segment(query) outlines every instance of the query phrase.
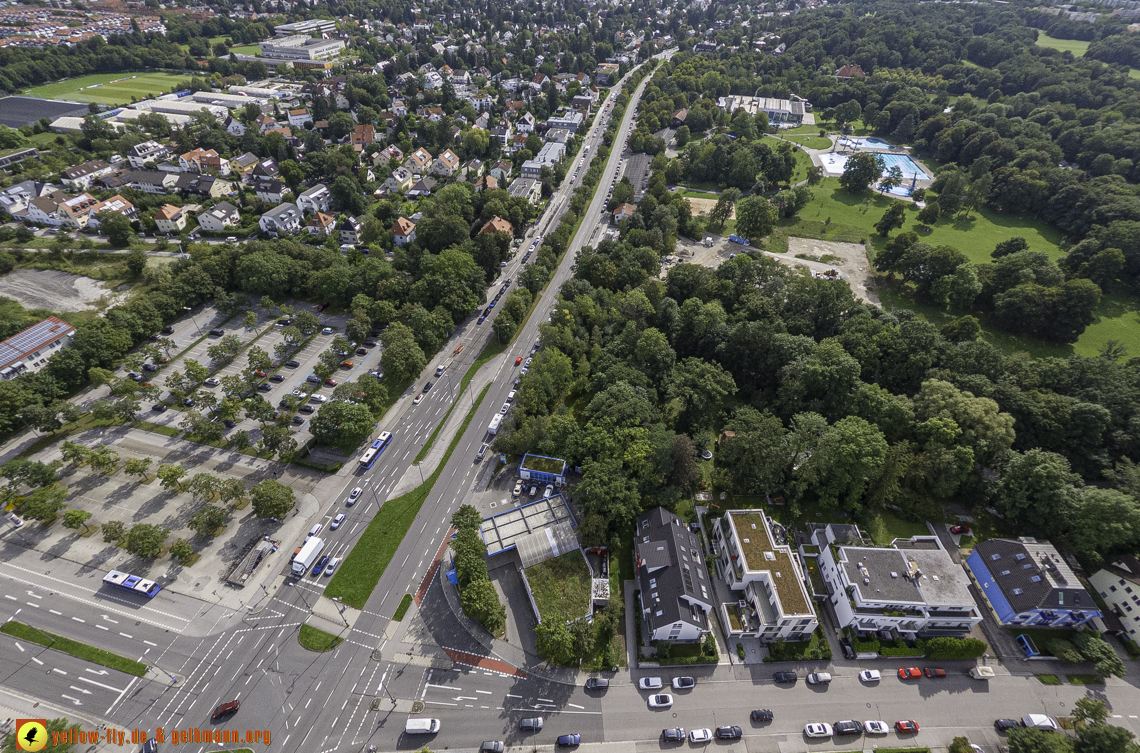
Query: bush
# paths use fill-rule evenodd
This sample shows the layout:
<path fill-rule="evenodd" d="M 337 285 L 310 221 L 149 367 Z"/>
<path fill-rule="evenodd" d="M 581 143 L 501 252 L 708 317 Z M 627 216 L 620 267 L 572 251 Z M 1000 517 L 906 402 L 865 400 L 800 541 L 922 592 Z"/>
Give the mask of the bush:
<path fill-rule="evenodd" d="M 736 649 L 739 659 L 743 662 L 746 657 L 746 653 L 743 644 L 738 642 L 736 645 Z"/>
<path fill-rule="evenodd" d="M 1125 674 L 1125 668 L 1123 663 L 1109 644 L 1095 631 L 1079 631 L 1072 641 L 1076 648 L 1085 659 L 1094 663 L 1097 673 L 1105 677 L 1112 675 L 1122 678 Z"/>
<path fill-rule="evenodd" d="M 926 658 L 934 660 L 946 660 L 959 659 L 966 660 L 978 658 L 983 655 L 988 648 L 988 644 L 981 640 L 969 638 L 938 637 L 927 640 L 924 644 Z"/>
<path fill-rule="evenodd" d="M 1060 660 L 1069 663 L 1079 663 L 1082 659 L 1081 655 L 1070 641 L 1060 638 L 1055 638 L 1046 642 L 1043 646 L 1044 651 L 1050 654 Z"/>
<path fill-rule="evenodd" d="M 821 628 L 817 628 L 808 641 L 790 642 L 779 640 L 769 645 L 769 656 L 764 659 L 771 662 L 815 660 L 828 660 L 832 658 L 832 652 Z"/>

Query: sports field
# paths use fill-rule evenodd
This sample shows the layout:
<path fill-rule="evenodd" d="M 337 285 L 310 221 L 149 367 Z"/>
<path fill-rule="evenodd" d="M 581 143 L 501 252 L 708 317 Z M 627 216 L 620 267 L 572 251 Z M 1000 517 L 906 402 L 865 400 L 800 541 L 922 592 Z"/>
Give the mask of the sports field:
<path fill-rule="evenodd" d="M 94 74 L 34 88 L 24 93 L 30 96 L 51 99 L 60 99 L 109 105 L 129 104 L 133 97 L 141 99 L 179 89 L 183 83 L 188 83 L 189 77 L 185 75 L 159 72 Z"/>
<path fill-rule="evenodd" d="M 1082 57 L 1085 53 L 1090 44 L 1088 41 L 1059 39 L 1051 37 L 1043 32 L 1039 32 L 1037 43 L 1040 46 L 1070 52 L 1076 57 Z"/>

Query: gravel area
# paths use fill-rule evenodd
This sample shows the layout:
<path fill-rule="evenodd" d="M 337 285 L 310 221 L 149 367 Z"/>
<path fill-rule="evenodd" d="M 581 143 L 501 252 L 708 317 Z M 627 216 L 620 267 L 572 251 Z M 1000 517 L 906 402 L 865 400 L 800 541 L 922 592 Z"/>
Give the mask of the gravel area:
<path fill-rule="evenodd" d="M 0 295 L 17 301 L 26 308 L 43 308 L 59 311 L 80 311 L 90 308 L 101 299 L 114 292 L 101 281 L 64 272 L 51 270 L 18 269 L 0 278 Z"/>

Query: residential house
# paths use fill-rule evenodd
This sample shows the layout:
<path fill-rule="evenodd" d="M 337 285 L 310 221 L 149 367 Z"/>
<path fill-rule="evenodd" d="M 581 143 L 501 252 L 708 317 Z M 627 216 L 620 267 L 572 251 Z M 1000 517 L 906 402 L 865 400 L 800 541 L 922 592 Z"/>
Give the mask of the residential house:
<path fill-rule="evenodd" d="M 835 77 L 840 80 L 848 80 L 854 78 L 865 78 L 865 73 L 861 66 L 857 65 L 846 64 L 836 70 Z"/>
<path fill-rule="evenodd" d="M 328 212 L 331 207 L 332 198 L 331 193 L 326 185 L 322 183 L 318 183 L 297 195 L 296 203 L 301 210 L 307 214 L 319 212 Z"/>
<path fill-rule="evenodd" d="M 298 109 L 292 109 L 288 111 L 288 122 L 290 126 L 301 127 L 311 122 L 312 118 L 308 110 L 303 107 Z"/>
<path fill-rule="evenodd" d="M 380 140 L 372 124 L 366 123 L 356 125 L 350 137 L 350 142 L 353 146 L 358 147 L 357 151 L 362 151 L 364 147 L 376 141 Z"/>
<path fill-rule="evenodd" d="M 391 229 L 394 237 L 394 243 L 398 246 L 403 246 L 415 241 L 415 232 L 416 224 L 408 219 L 403 217 L 398 217 Z"/>
<path fill-rule="evenodd" d="M 485 175 L 478 180 L 475 184 L 475 191 L 480 192 L 484 190 L 497 190 L 499 187 L 499 181 L 494 175 Z"/>
<path fill-rule="evenodd" d="M 0 209 L 9 216 L 13 216 L 24 211 L 32 200 L 45 196 L 58 191 L 54 185 L 31 180 L 26 180 L 0 190 Z M 62 198 L 67 198 L 61 193 Z"/>
<path fill-rule="evenodd" d="M 458 173 L 459 177 L 464 178 L 470 181 L 481 175 L 483 167 L 483 162 L 477 158 L 473 158 L 462 165 Z"/>
<path fill-rule="evenodd" d="M 411 170 L 414 174 L 419 175 L 430 168 L 433 161 L 433 157 L 427 150 L 420 147 L 410 154 L 404 165 Z"/>
<path fill-rule="evenodd" d="M 616 77 L 619 71 L 619 65 L 614 63 L 598 63 L 594 78 L 598 85 L 609 86 Z"/>
<path fill-rule="evenodd" d="M 74 190 L 85 190 L 91 187 L 93 181 L 112 172 L 113 169 L 111 165 L 100 160 L 91 160 L 62 171 L 61 178 L 63 185 Z"/>
<path fill-rule="evenodd" d="M 628 203 L 624 203 L 615 208 L 612 214 L 614 225 L 624 220 L 631 219 L 633 216 L 636 208 L 635 205 Z"/>
<path fill-rule="evenodd" d="M 262 231 L 273 236 L 277 236 L 294 234 L 300 231 L 303 215 L 300 209 L 293 203 L 284 203 L 270 210 L 262 215 L 259 220 L 259 226 Z"/>
<path fill-rule="evenodd" d="M 498 232 L 503 232 L 513 236 L 513 227 L 510 222 L 498 216 L 494 216 L 491 220 L 485 223 L 478 233 L 479 235 Z"/>
<path fill-rule="evenodd" d="M 244 135 L 246 131 L 246 126 L 239 120 L 231 115 L 228 115 L 223 122 L 223 128 L 232 135 L 240 137 Z"/>
<path fill-rule="evenodd" d="M 943 636 L 962 637 L 984 619 L 969 589 L 969 580 L 961 566 L 953 561 L 936 536 L 915 536 L 908 540 L 896 539 L 890 548 L 844 545 L 836 526 L 823 526 L 813 532 L 812 541 L 819 548 L 818 571 L 826 587 L 840 628 L 850 627 L 859 636 L 877 635 L 908 640 Z"/>
<path fill-rule="evenodd" d="M 333 216 L 317 211 L 306 224 L 306 231 L 311 235 L 331 236 L 336 230 L 336 220 Z"/>
<path fill-rule="evenodd" d="M 677 128 L 685 124 L 689 110 L 682 108 L 673 113 L 671 121 L 672 127 Z"/>
<path fill-rule="evenodd" d="M 811 596 L 807 591 L 800 563 L 788 544 L 780 543 L 773 535 L 770 521 L 762 510 L 731 510 L 712 525 L 712 540 L 716 558 L 716 570 L 727 586 L 741 597 L 735 605 L 723 604 L 721 617 L 728 629 L 730 640 L 734 637 L 753 636 L 766 643 L 778 640 L 806 640 L 819 624 Z"/>
<path fill-rule="evenodd" d="M 225 176 L 229 175 L 229 161 L 221 158 L 215 150 L 205 150 L 198 148 L 179 156 L 179 166 L 183 171 L 198 173 L 209 171 Z"/>
<path fill-rule="evenodd" d="M 432 122 L 437 123 L 443 120 L 445 116 L 443 109 L 439 107 L 426 107 L 422 109 L 423 117 L 425 117 Z"/>
<path fill-rule="evenodd" d="M 437 183 L 435 179 L 425 176 L 414 183 L 408 191 L 408 196 L 429 196 L 432 190 Z"/>
<path fill-rule="evenodd" d="M 1134 642 L 1140 642 L 1140 560 L 1134 555 L 1123 555 L 1100 569 L 1089 578 L 1090 584 L 1104 600 L 1111 611 L 1120 619 L 1125 634 Z"/>
<path fill-rule="evenodd" d="M 533 179 L 520 177 L 511 183 L 509 188 L 510 194 L 513 198 L 523 198 L 533 205 L 537 205 L 541 198 L 541 182 Z"/>
<path fill-rule="evenodd" d="M 526 134 L 517 134 L 510 140 L 509 144 L 502 150 L 507 154 L 514 154 L 526 147 L 527 138 L 528 138 Z"/>
<path fill-rule="evenodd" d="M 63 226 L 75 229 L 81 229 L 88 226 L 91 215 L 91 209 L 100 202 L 89 194 L 83 193 L 73 198 L 60 202 L 57 209 L 58 215 Z"/>
<path fill-rule="evenodd" d="M 373 154 L 372 158 L 373 166 L 378 167 L 385 166 L 391 162 L 402 163 L 404 155 L 402 151 L 395 145 L 390 145 L 384 149 Z"/>
<path fill-rule="evenodd" d="M 149 140 L 130 147 L 127 151 L 127 160 L 131 167 L 138 169 L 144 167 L 147 162 L 157 163 L 170 155 L 170 151 L 167 147 L 153 140 Z"/>
<path fill-rule="evenodd" d="M 653 641 L 692 642 L 701 640 L 709 630 L 708 616 L 714 605 L 713 590 L 703 557 L 700 540 L 679 517 L 660 506 L 636 518 L 634 539 L 635 567 L 639 588 L 637 610 L 642 626 L 642 641 L 647 644 Z"/>
<path fill-rule="evenodd" d="M 89 226 L 98 228 L 99 224 L 99 215 L 102 213 L 112 212 L 120 214 L 132 221 L 138 216 L 138 210 L 135 206 L 120 195 L 116 195 L 104 201 L 98 202 L 90 208 L 90 213 Z"/>
<path fill-rule="evenodd" d="M 489 174 L 497 178 L 500 182 L 504 182 L 510 179 L 513 171 L 513 166 L 511 162 L 506 160 L 500 160 L 489 170 Z"/>
<path fill-rule="evenodd" d="M 258 163 L 258 157 L 250 152 L 244 154 L 229 160 L 229 172 L 230 176 L 241 180 L 252 174 L 252 172 Z"/>
<path fill-rule="evenodd" d="M 54 316 L 48 318 L 31 326 L 0 342 L 0 379 L 11 379 L 22 374 L 36 372 L 43 368 L 54 353 L 70 344 L 75 331 L 73 326 Z"/>
<path fill-rule="evenodd" d="M 275 119 L 268 115 L 261 115 L 256 118 L 255 123 L 260 133 L 263 135 L 267 132 L 275 129 L 279 127 L 279 125 Z"/>
<path fill-rule="evenodd" d="M 181 207 L 176 206 L 169 204 L 164 204 L 156 213 L 154 217 L 157 228 L 160 233 L 172 234 L 177 234 L 186 228 L 187 222 L 187 216 Z"/>
<path fill-rule="evenodd" d="M 282 202 L 284 197 L 290 194 L 291 190 L 280 180 L 255 180 L 253 185 L 254 191 L 258 199 L 264 202 L 276 204 Z"/>
<path fill-rule="evenodd" d="M 449 149 L 445 149 L 433 162 L 432 173 L 447 177 L 453 176 L 459 168 L 459 157 Z"/>
<path fill-rule="evenodd" d="M 240 210 L 232 204 L 223 201 L 217 204 L 207 211 L 198 215 L 198 226 L 204 230 L 215 232 L 222 232 L 239 224 L 240 220 Z"/>
<path fill-rule="evenodd" d="M 525 112 L 515 123 L 515 129 L 520 133 L 530 133 L 534 131 L 536 126 L 536 121 L 534 117 L 530 112 Z"/>
<path fill-rule="evenodd" d="M 30 199 L 27 206 L 16 218 L 31 223 L 58 227 L 63 224 L 59 209 L 60 203 L 68 199 L 62 192 L 56 191 L 49 195 Z"/>
<path fill-rule="evenodd" d="M 1061 628 L 1071 629 L 1086 625 L 1103 615 L 1066 561 L 1051 544 L 1027 537 L 1015 539 L 989 539 L 978 543 L 966 561 L 969 574 L 991 613 L 1003 627 Z"/>
<path fill-rule="evenodd" d="M 406 117 L 409 112 L 405 103 L 404 100 L 398 99 L 392 101 L 392 109 L 394 114 L 401 117 Z"/>
<path fill-rule="evenodd" d="M 160 195 L 174 192 L 179 176 L 175 173 L 161 171 L 143 170 L 135 170 L 127 177 L 128 185 L 132 188 L 149 194 Z"/>
<path fill-rule="evenodd" d="M 176 186 L 178 190 L 185 195 L 206 198 L 217 198 L 234 194 L 234 187 L 231 182 L 207 175 L 184 174 L 178 178 Z"/>
<path fill-rule="evenodd" d="M 488 132 L 491 140 L 497 143 L 502 147 L 506 147 L 514 135 L 514 128 L 512 123 L 505 118 L 500 118 Z"/>
<path fill-rule="evenodd" d="M 342 245 L 354 245 L 361 243 L 362 223 L 360 220 L 346 215 L 341 221 L 337 228 L 339 235 L 339 240 Z"/>
<path fill-rule="evenodd" d="M 405 167 L 398 167 L 390 173 L 389 177 L 385 184 L 388 191 L 393 193 L 405 191 L 411 186 L 413 178 L 411 171 Z"/>
<path fill-rule="evenodd" d="M 277 178 L 279 175 L 279 170 L 277 162 L 272 159 L 263 159 L 255 167 L 250 175 L 254 178 Z"/>

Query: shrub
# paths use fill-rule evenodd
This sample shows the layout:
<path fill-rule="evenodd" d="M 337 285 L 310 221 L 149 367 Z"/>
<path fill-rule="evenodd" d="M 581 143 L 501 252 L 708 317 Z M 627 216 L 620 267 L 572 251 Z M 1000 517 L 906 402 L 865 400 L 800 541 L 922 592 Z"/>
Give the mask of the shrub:
<path fill-rule="evenodd" d="M 743 662 L 746 656 L 745 650 L 743 644 L 738 642 L 736 645 L 736 649 L 739 659 Z"/>
<path fill-rule="evenodd" d="M 1082 659 L 1081 655 L 1071 642 L 1062 638 L 1054 638 L 1046 642 L 1043 647 L 1046 652 L 1063 661 L 1069 663 L 1079 663 Z"/>
<path fill-rule="evenodd" d="M 978 658 L 983 655 L 988 648 L 988 644 L 981 640 L 969 638 L 938 637 L 927 640 L 924 645 L 926 657 L 933 660 L 961 659 L 965 660 Z"/>

